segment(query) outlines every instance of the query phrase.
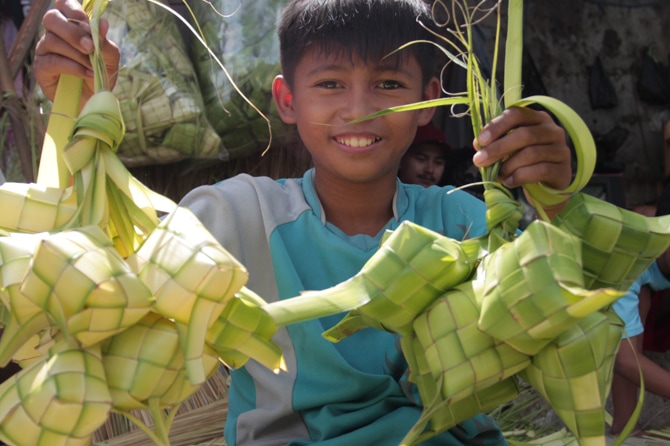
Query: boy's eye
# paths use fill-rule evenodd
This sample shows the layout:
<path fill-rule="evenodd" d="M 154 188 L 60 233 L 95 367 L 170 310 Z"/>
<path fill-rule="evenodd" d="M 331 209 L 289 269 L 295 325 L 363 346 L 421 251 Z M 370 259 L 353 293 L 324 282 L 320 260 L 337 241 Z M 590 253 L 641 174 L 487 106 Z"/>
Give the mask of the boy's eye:
<path fill-rule="evenodd" d="M 318 85 L 323 88 L 329 89 L 333 89 L 338 87 L 339 84 L 335 81 L 323 81 L 318 84 Z"/>
<path fill-rule="evenodd" d="M 390 80 L 387 80 L 383 81 L 378 84 L 380 88 L 385 89 L 396 89 L 401 87 L 401 85 L 398 81 Z"/>

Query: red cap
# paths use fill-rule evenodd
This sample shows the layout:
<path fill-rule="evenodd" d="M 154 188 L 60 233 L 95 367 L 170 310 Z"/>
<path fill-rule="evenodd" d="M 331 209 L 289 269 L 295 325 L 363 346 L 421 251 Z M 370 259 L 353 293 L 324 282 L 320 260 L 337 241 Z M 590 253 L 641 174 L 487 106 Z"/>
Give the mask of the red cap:
<path fill-rule="evenodd" d="M 444 134 L 441 130 L 431 123 L 423 126 L 418 127 L 414 140 L 412 144 L 434 143 L 442 146 L 445 150 L 446 154 L 449 154 L 451 151 L 451 147 L 447 144 L 446 139 Z"/>

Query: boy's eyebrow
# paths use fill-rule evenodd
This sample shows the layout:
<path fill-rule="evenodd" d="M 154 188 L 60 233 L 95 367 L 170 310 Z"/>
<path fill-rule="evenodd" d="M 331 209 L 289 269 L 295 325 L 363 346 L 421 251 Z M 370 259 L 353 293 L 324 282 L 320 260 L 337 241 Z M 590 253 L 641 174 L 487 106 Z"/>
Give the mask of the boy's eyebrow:
<path fill-rule="evenodd" d="M 341 65 L 343 64 L 335 63 L 330 63 L 328 64 L 318 65 L 307 73 L 309 75 L 317 74 L 324 71 L 343 71 L 344 69 L 345 68 Z"/>
<path fill-rule="evenodd" d="M 385 63 L 383 62 L 378 64 L 374 64 L 372 71 L 378 73 L 391 72 L 400 73 L 409 76 L 412 74 L 407 70 L 401 67 L 404 65 L 400 64 L 391 62 Z M 316 74 L 320 72 L 327 71 L 344 71 L 347 69 L 343 63 L 326 63 L 328 64 L 319 65 L 306 74 L 311 75 Z"/>
<path fill-rule="evenodd" d="M 379 72 L 387 72 L 391 71 L 404 74 L 408 76 L 412 74 L 407 69 L 403 68 L 405 65 L 398 63 L 394 63 L 389 61 L 387 62 L 382 62 L 376 65 L 374 71 Z"/>

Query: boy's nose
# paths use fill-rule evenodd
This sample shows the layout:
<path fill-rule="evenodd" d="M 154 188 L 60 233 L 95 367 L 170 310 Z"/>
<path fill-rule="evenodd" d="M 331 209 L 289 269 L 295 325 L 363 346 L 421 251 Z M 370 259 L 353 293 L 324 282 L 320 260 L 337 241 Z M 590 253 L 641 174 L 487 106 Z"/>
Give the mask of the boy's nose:
<path fill-rule="evenodd" d="M 347 97 L 343 105 L 342 115 L 347 121 L 352 120 L 366 116 L 378 110 L 375 106 L 371 95 L 366 92 L 365 89 L 352 89 L 351 93 Z"/>

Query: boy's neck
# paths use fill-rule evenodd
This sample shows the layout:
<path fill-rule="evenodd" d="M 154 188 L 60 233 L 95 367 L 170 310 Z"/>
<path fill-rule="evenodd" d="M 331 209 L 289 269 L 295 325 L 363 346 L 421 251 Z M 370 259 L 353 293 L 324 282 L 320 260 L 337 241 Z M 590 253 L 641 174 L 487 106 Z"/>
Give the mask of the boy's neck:
<path fill-rule="evenodd" d="M 337 227 L 348 235 L 366 234 L 375 237 L 393 216 L 393 200 L 396 190 L 396 181 L 395 176 L 390 176 L 382 180 L 371 183 L 341 183 L 325 180 L 317 175 L 315 179 L 315 187 L 325 214 L 326 220 Z"/>

